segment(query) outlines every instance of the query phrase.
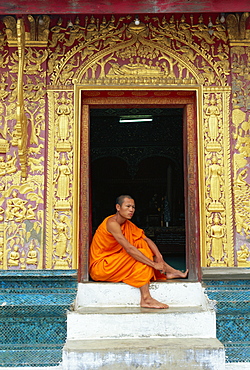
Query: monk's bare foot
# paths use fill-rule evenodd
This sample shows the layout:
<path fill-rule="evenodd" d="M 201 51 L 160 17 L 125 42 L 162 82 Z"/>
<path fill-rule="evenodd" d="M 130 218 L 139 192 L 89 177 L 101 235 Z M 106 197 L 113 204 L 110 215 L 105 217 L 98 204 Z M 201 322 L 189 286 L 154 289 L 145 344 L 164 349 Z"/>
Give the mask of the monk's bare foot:
<path fill-rule="evenodd" d="M 171 279 L 186 278 L 188 274 L 188 270 L 187 270 L 184 272 L 182 272 L 178 270 L 176 270 L 166 273 L 166 275 L 167 279 Z"/>
<path fill-rule="evenodd" d="M 146 308 L 161 309 L 165 309 L 170 307 L 166 304 L 160 302 L 156 300 L 151 297 L 150 297 L 143 299 L 142 297 L 141 302 L 141 307 Z"/>

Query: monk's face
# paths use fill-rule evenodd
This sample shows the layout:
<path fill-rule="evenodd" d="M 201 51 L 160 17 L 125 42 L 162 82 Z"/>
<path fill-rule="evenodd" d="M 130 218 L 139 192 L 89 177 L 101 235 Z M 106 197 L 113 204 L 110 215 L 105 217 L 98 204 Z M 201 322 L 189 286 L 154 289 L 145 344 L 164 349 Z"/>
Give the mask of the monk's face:
<path fill-rule="evenodd" d="M 121 206 L 118 203 L 116 206 L 118 212 L 120 216 L 126 219 L 130 219 L 133 217 L 135 210 L 135 203 L 133 199 L 125 198 L 124 201 Z"/>

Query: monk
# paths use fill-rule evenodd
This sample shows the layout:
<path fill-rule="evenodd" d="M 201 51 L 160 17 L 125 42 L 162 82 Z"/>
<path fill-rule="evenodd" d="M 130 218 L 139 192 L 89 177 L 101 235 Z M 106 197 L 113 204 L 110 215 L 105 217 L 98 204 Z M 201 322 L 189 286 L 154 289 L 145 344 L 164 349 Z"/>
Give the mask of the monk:
<path fill-rule="evenodd" d="M 189 271 L 183 272 L 174 269 L 166 263 L 154 242 L 145 236 L 144 231 L 133 224 L 130 220 L 133 216 L 135 211 L 135 201 L 128 195 L 120 195 L 116 201 L 116 214 L 110 216 L 104 219 L 96 231 L 91 244 L 90 251 L 90 275 L 92 279 L 96 281 L 123 282 L 140 289 L 141 297 L 140 306 L 145 308 L 164 309 L 168 308 L 169 306 L 152 298 L 149 289 L 150 281 L 161 279 L 186 278 Z"/>

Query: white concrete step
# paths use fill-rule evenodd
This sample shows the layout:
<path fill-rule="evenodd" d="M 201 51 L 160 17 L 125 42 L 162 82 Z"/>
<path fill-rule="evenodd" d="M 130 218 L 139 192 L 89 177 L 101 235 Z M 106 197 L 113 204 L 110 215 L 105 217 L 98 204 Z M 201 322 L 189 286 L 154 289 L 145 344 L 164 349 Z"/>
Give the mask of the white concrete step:
<path fill-rule="evenodd" d="M 140 294 L 139 289 L 135 288 L 123 283 L 95 282 L 79 283 L 75 307 L 77 309 L 81 307 L 114 307 L 125 306 L 129 307 L 134 306 L 138 306 L 140 301 Z M 152 297 L 171 306 L 200 306 L 204 307 L 208 305 L 208 301 L 204 294 L 204 290 L 199 282 L 191 282 L 180 280 L 170 280 L 166 282 L 154 282 L 150 284 L 150 290 Z"/>
<path fill-rule="evenodd" d="M 84 307 L 80 308 L 76 311 L 69 312 L 67 316 L 67 340 L 101 339 L 105 338 L 109 339 L 120 338 L 147 338 L 151 337 L 158 338 L 164 337 L 173 338 L 182 338 L 186 337 L 191 338 L 216 338 L 216 321 L 215 312 L 211 309 L 206 309 L 201 306 L 191 307 L 184 306 L 180 307 L 171 307 L 168 309 L 151 309 L 136 307 Z"/>
<path fill-rule="evenodd" d="M 95 370 L 99 369 L 106 370 L 136 370 L 140 369 L 175 370 L 183 369 L 190 370 L 205 370 L 225 370 L 225 355 L 223 345 L 216 339 L 161 339 L 141 339 L 129 339 L 111 340 L 113 339 L 74 341 L 68 340 L 65 345 L 63 351 L 63 370 Z"/>

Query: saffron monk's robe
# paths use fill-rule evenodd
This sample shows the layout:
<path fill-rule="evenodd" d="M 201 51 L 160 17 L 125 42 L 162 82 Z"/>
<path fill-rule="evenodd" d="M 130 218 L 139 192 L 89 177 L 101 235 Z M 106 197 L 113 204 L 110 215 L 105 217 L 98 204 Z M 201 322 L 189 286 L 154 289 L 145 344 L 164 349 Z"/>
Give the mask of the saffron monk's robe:
<path fill-rule="evenodd" d="M 110 232 L 108 232 L 106 227 L 107 221 L 113 215 L 104 219 L 96 231 L 93 238 L 90 248 L 90 275 L 93 280 L 98 281 L 123 282 L 132 286 L 139 288 L 153 280 L 162 279 L 166 280 L 166 276 L 149 266 L 136 260 L 126 252 L 124 248 L 119 244 Z M 128 241 L 150 259 L 153 260 L 153 253 L 144 239 L 145 235 L 143 230 L 139 228 L 127 219 L 121 226 L 122 233 Z"/>

